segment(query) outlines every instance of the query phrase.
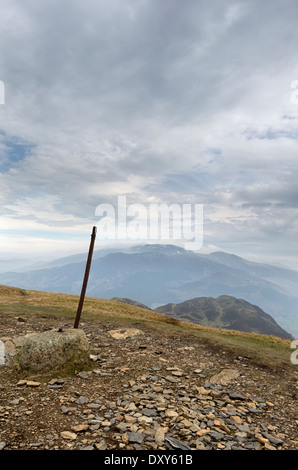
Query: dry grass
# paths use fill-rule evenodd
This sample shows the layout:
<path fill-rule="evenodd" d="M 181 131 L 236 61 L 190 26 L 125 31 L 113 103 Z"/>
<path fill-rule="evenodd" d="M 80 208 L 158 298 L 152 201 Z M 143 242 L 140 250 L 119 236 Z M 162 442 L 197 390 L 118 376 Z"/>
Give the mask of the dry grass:
<path fill-rule="evenodd" d="M 0 301 L 2 307 L 15 306 L 22 307 L 28 311 L 30 310 L 30 307 L 41 307 L 44 311 L 47 307 L 51 311 L 56 308 L 58 312 L 75 316 L 78 307 L 79 297 L 75 295 L 19 289 L 15 287 L 0 286 Z M 128 318 L 138 321 L 161 322 L 173 321 L 168 317 L 150 310 L 146 310 L 142 308 L 116 301 L 90 297 L 86 297 L 84 303 L 82 317 L 91 316 L 95 316 L 99 318 L 123 319 Z M 33 314 L 35 309 L 31 309 Z"/>
<path fill-rule="evenodd" d="M 290 357 L 292 351 L 290 347 L 291 341 L 271 336 L 207 327 L 184 321 L 179 321 L 165 315 L 121 302 L 97 298 L 86 297 L 81 318 L 97 318 L 101 320 L 109 320 L 145 323 L 153 325 L 158 328 L 174 329 L 193 334 L 219 345 L 245 353 L 249 353 L 271 362 L 275 361 L 291 366 Z M 61 315 L 75 318 L 79 300 L 79 296 L 74 295 L 26 290 L 15 287 L 0 286 L 0 315 L 5 313 L 30 314 L 41 313 L 51 315 Z"/>

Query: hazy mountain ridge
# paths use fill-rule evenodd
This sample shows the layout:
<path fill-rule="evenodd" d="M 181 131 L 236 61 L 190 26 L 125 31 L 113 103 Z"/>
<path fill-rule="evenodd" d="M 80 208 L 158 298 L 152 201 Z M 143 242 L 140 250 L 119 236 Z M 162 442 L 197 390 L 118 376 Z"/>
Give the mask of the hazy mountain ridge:
<path fill-rule="evenodd" d="M 254 305 L 258 306 L 273 317 L 282 328 L 294 335 L 298 335 L 298 319 L 297 315 L 298 299 L 297 287 L 298 283 L 298 272 L 266 264 L 252 262 L 231 254 L 220 252 L 208 254 L 195 253 L 173 245 L 147 245 L 131 247 L 123 250 L 109 249 L 94 251 L 87 291 L 87 295 L 103 298 L 113 297 L 135 299 L 151 308 L 155 308 L 168 303 L 180 303 L 189 299 L 200 297 L 216 297 L 226 295 L 241 298 Z M 29 289 L 76 294 L 80 293 L 86 264 L 87 254 L 79 254 L 49 263 L 46 268 L 19 273 L 15 272 L 0 273 L 0 283 Z"/>
<path fill-rule="evenodd" d="M 246 332 L 251 332 L 277 336 L 282 338 L 293 339 L 291 335 L 279 326 L 275 320 L 268 314 L 258 307 L 247 302 L 242 299 L 236 299 L 235 297 L 223 295 L 216 298 L 208 297 L 196 298 L 185 301 L 179 304 L 175 304 L 171 303 L 155 309 L 158 313 L 169 315 L 179 320 L 185 320 L 205 326 L 227 329 L 231 329 Z"/>

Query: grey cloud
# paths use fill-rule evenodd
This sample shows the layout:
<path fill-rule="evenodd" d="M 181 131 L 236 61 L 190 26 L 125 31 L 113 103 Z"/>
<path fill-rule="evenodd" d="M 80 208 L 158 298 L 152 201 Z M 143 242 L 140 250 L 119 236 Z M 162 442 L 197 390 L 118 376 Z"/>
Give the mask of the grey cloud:
<path fill-rule="evenodd" d="M 262 233 L 274 232 L 267 210 L 279 215 L 282 207 L 287 208 L 282 217 L 284 228 L 294 213 L 297 195 L 295 188 L 296 173 L 297 109 L 290 102 L 290 84 L 296 77 L 297 1 L 217 0 L 213 1 L 169 0 L 103 0 L 21 1 L 11 2 L 5 0 L 3 10 L 3 27 L 0 33 L 0 54 L 1 76 L 6 88 L 6 105 L 0 109 L 1 157 L 5 163 L 5 173 L 0 174 L 1 202 L 17 207 L 21 199 L 35 196 L 54 197 L 53 209 L 62 214 L 72 213 L 81 222 L 86 214 L 91 218 L 98 203 L 114 201 L 119 193 L 129 194 L 131 200 L 141 201 L 149 197 L 176 200 L 191 200 L 206 204 L 206 218 L 217 210 L 218 218 L 208 225 L 208 235 L 215 246 L 217 236 L 223 245 L 230 235 L 248 243 L 247 233 L 263 240 Z M 30 144 L 19 160 L 13 162 L 3 135 L 9 140 L 14 136 Z M 244 210 L 243 217 L 225 217 L 229 206 Z M 288 92 L 289 102 L 283 102 Z M 290 233 L 297 233 L 293 225 Z"/>

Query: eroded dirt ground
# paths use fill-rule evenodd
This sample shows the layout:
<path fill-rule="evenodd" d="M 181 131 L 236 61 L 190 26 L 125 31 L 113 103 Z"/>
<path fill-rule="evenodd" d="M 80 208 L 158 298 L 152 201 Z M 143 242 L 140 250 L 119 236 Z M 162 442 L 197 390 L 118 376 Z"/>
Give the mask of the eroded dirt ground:
<path fill-rule="evenodd" d="M 87 335 L 93 362 L 92 370 L 80 372 L 70 376 L 50 374 L 22 377 L 7 364 L 0 366 L 0 448 L 4 450 L 78 450 L 126 450 L 192 449 L 197 450 L 296 450 L 298 446 L 297 388 L 298 370 L 293 367 L 277 367 L 261 364 L 246 355 L 240 355 L 191 334 L 136 323 L 128 324 L 83 319 L 79 325 Z M 20 318 L 13 314 L 0 316 L 0 337 L 14 337 L 58 327 L 73 327 L 71 320 L 36 315 Z M 122 339 L 114 339 L 109 332 L 118 328 L 124 330 L 135 327 L 144 333 Z"/>

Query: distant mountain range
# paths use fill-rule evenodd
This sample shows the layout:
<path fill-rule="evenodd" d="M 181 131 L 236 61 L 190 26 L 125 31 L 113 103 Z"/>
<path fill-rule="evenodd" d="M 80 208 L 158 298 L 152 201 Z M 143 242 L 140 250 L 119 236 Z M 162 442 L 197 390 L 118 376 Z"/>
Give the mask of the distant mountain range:
<path fill-rule="evenodd" d="M 280 326 L 295 337 L 298 337 L 298 272 L 288 269 L 261 263 L 252 262 L 235 255 L 222 252 L 207 254 L 196 253 L 173 245 L 144 245 L 126 249 L 100 250 L 94 252 L 86 295 L 108 299 L 113 297 L 135 299 L 153 309 L 169 303 L 179 304 L 187 300 L 202 297 L 217 297 L 226 295 L 247 301 L 271 315 Z M 87 254 L 78 254 L 45 264 L 34 270 L 19 272 L 14 268 L 9 272 L 0 273 L 0 284 L 21 287 L 19 288 L 74 294 L 80 294 L 86 264 Z"/>
<path fill-rule="evenodd" d="M 208 327 L 235 330 L 245 332 L 251 332 L 259 334 L 273 335 L 282 338 L 289 339 L 293 339 L 293 336 L 279 326 L 272 317 L 257 306 L 251 304 L 242 299 L 238 299 L 232 296 L 222 295 L 217 298 L 207 297 L 203 297 L 187 300 L 178 304 L 170 303 L 159 307 L 154 310 L 155 311 L 181 321 L 187 321 Z M 149 310 L 152 310 L 147 306 L 135 300 L 115 297 L 110 299 Z"/>

